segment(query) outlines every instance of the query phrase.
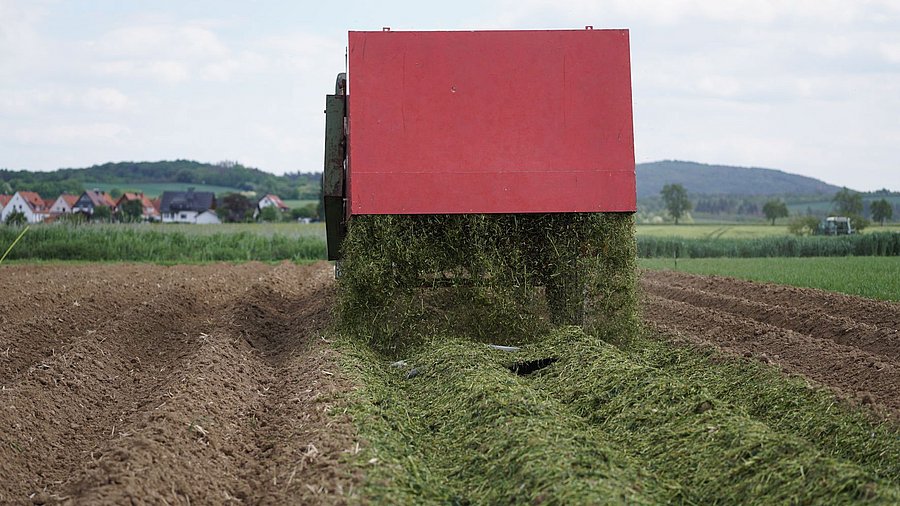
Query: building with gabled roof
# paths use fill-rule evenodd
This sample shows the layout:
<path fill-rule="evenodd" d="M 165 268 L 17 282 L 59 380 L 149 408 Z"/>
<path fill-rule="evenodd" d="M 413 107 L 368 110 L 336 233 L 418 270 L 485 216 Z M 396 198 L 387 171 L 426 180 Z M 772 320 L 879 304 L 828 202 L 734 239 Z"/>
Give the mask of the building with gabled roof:
<path fill-rule="evenodd" d="M 259 200 L 257 204 L 257 209 L 261 211 L 263 208 L 270 207 L 274 207 L 282 212 L 286 212 L 291 209 L 276 195 L 272 194 L 267 194 Z"/>
<path fill-rule="evenodd" d="M 211 192 L 196 192 L 192 187 L 185 192 L 175 191 L 167 191 L 162 194 L 159 210 L 163 223 L 177 222 L 182 223 L 221 223 L 215 213 L 216 203 L 215 194 Z"/>
<path fill-rule="evenodd" d="M 24 191 L 18 191 L 8 201 L 0 214 L 0 221 L 5 221 L 8 216 L 15 212 L 21 212 L 25 217 L 28 223 L 38 223 L 44 221 L 50 214 L 50 207 L 36 192 Z"/>
<path fill-rule="evenodd" d="M 126 202 L 133 201 L 137 201 L 141 202 L 142 208 L 142 219 L 145 221 L 160 221 L 160 215 L 159 211 L 151 200 L 142 192 L 136 193 L 126 192 L 116 201 L 115 208 L 116 212 L 122 212 L 122 207 Z"/>
<path fill-rule="evenodd" d="M 107 207 L 112 211 L 115 207 L 115 203 L 109 194 L 98 189 L 84 191 L 73 206 L 73 212 L 77 212 L 92 215 L 97 207 Z"/>
<path fill-rule="evenodd" d="M 63 193 L 54 201 L 51 203 L 50 210 L 51 215 L 56 215 L 72 213 L 73 206 L 77 203 L 80 196 Z"/>

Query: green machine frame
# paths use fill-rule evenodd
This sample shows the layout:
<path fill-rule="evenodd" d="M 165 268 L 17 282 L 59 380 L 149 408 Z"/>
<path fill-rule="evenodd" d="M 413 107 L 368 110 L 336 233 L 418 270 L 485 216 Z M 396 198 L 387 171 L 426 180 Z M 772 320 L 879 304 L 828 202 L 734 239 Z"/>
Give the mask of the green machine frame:
<path fill-rule="evenodd" d="M 328 260 L 340 260 L 341 256 L 340 246 L 346 234 L 346 202 L 347 128 L 346 73 L 341 73 L 336 77 L 335 94 L 326 96 L 326 117 L 324 167 L 322 181 L 322 189 L 326 228 L 327 254 Z"/>

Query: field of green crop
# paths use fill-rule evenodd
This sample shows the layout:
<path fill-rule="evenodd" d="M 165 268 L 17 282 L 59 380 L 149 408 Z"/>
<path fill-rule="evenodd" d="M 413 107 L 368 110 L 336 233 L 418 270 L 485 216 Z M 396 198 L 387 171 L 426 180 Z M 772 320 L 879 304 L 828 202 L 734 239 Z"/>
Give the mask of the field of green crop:
<path fill-rule="evenodd" d="M 779 236 L 789 236 L 786 220 L 779 220 L 775 227 L 768 224 L 681 224 L 677 225 L 669 224 L 658 225 L 642 224 L 637 225 L 636 232 L 639 237 L 674 237 L 690 239 L 744 239 Z M 883 227 L 876 225 L 871 226 L 863 230 L 863 234 L 882 232 L 900 232 L 900 224 L 889 224 Z"/>
<path fill-rule="evenodd" d="M 289 200 L 283 200 L 284 204 L 293 209 L 298 208 L 304 207 L 310 205 L 315 205 L 319 204 L 317 200 L 301 199 L 297 199 L 293 200 L 287 199 Z"/>
<path fill-rule="evenodd" d="M 148 224 L 130 225 L 75 225 L 33 225 L 11 251 L 6 261 L 24 260 L 33 261 L 126 261 L 166 263 L 224 261 L 307 261 L 325 258 L 325 243 L 320 237 L 321 227 L 317 225 L 281 224 L 262 225 L 250 224 L 205 226 Z M 1 226 L 0 231 L 0 249 L 5 250 L 22 231 L 18 228 Z"/>
<path fill-rule="evenodd" d="M 728 276 L 751 280 L 822 289 L 884 300 L 900 301 L 900 257 L 835 257 L 813 258 L 725 258 L 681 259 L 677 261 L 677 270 L 692 273 Z M 650 269 L 676 269 L 674 259 L 639 259 L 640 267 Z"/>

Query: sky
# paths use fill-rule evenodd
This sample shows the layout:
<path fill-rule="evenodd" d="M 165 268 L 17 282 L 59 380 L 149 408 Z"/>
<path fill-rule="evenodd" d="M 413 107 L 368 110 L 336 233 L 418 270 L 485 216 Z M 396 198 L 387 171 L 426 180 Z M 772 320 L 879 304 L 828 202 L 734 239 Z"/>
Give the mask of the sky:
<path fill-rule="evenodd" d="M 199 160 L 207 162 L 236 161 L 274 173 L 322 171 L 325 94 L 333 92 L 335 75 L 344 69 L 347 30 L 569 29 L 585 27 L 630 29 L 636 153 L 637 162 L 673 159 L 719 164 L 775 168 L 863 191 L 885 188 L 900 191 L 900 0 L 462 0 L 443 2 L 160 0 L 0 0 L 0 168 L 38 170 L 88 166 L 109 161 Z"/>

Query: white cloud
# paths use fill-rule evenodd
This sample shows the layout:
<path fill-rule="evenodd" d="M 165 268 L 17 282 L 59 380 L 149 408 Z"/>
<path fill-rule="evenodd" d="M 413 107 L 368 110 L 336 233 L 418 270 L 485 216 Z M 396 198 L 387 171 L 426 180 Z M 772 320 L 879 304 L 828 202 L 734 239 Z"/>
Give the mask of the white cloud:
<path fill-rule="evenodd" d="M 18 142 L 28 145 L 61 146 L 101 146 L 111 143 L 123 143 L 131 133 L 131 129 L 127 126 L 113 123 L 86 123 L 84 124 L 46 125 L 35 127 L 20 127 L 13 129 L 12 136 Z"/>

